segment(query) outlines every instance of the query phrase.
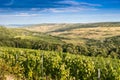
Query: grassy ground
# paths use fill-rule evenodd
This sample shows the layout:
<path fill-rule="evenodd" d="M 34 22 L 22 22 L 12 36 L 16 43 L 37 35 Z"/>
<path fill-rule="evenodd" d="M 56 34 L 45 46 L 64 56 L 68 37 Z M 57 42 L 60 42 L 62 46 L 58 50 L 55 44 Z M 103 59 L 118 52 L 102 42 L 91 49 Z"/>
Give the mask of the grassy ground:
<path fill-rule="evenodd" d="M 104 23 L 100 23 L 84 24 L 47 24 L 41 25 L 43 24 L 39 25 L 25 28 L 23 28 L 31 31 L 35 31 L 44 33 L 54 36 L 59 37 L 61 40 L 66 42 L 67 43 L 79 44 L 83 44 L 87 41 L 86 40 L 92 39 L 97 40 L 105 39 L 106 38 L 120 35 L 120 22 L 108 22 Z"/>
<path fill-rule="evenodd" d="M 98 27 L 94 28 L 84 28 L 74 29 L 69 31 L 59 32 L 55 32 L 51 33 L 51 35 L 58 36 L 65 38 L 65 39 L 62 40 L 68 43 L 84 43 L 86 39 L 91 39 L 98 40 L 103 39 L 109 37 L 116 36 L 120 35 L 120 27 Z"/>
<path fill-rule="evenodd" d="M 0 34 L 1 36 L 0 37 L 1 39 L 6 38 L 19 38 L 24 39 L 35 40 L 39 40 L 44 41 L 50 43 L 63 43 L 59 38 L 51 36 L 51 35 L 39 32 L 30 31 L 23 29 L 14 28 L 10 28 L 0 27 Z"/>

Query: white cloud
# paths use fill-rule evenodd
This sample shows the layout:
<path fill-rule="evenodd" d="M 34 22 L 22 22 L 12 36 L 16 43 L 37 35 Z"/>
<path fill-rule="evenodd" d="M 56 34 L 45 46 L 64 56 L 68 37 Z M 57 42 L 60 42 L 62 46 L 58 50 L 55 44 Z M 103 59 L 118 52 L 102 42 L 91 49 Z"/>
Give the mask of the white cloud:
<path fill-rule="evenodd" d="M 99 7 L 103 5 L 99 4 L 95 4 L 83 2 L 80 2 L 79 5 L 88 6 L 95 7 Z"/>
<path fill-rule="evenodd" d="M 98 10 L 99 8 L 97 7 L 103 6 L 99 4 L 95 4 L 84 2 L 79 2 L 72 0 L 63 0 L 65 1 L 62 0 L 58 2 L 56 2 L 57 4 L 55 5 L 60 4 L 57 6 L 61 5 L 61 7 L 51 8 L 53 7 L 49 8 L 29 8 L 28 11 L 24 11 L 27 13 L 18 13 L 14 15 L 10 15 L 13 16 L 35 16 L 39 15 L 35 13 L 36 14 L 31 14 L 29 13 L 38 12 L 36 13 L 45 12 L 52 12 L 56 13 L 71 12 L 76 12 L 85 11 L 89 11 Z M 8 9 L 10 8 L 6 9 L 7 12 L 8 10 L 8 12 L 13 10 L 15 9 Z M 10 4 L 14 3 L 14 0 L 10 0 L 12 1 L 8 4 Z M 1 9 L 0 8 L 0 12 L 4 12 L 5 10 L 4 11 Z M 19 11 L 19 7 L 18 10 L 17 9 L 17 8 L 14 10 L 18 11 Z M 64 5 L 69 4 L 66 6 Z"/>
<path fill-rule="evenodd" d="M 21 14 L 16 14 L 13 16 L 37 16 L 39 14 L 35 14 L 23 13 L 19 13 Z"/>
<path fill-rule="evenodd" d="M 79 2 L 70 0 L 67 0 L 63 1 L 56 2 L 59 4 L 67 4 L 73 6 L 81 6 L 79 7 L 84 6 L 89 7 L 87 6 L 91 7 L 90 6 L 92 7 L 95 6 L 93 7 L 98 6 L 103 6 L 100 4 L 95 4 L 84 2 Z"/>
<path fill-rule="evenodd" d="M 43 12 L 58 12 L 56 13 L 63 12 L 75 12 L 86 11 L 90 11 L 97 10 L 99 9 L 95 7 L 99 7 L 103 5 L 98 4 L 94 4 L 85 2 L 79 2 L 71 0 L 63 0 L 65 1 L 60 1 L 56 3 L 63 5 L 68 4 L 69 6 L 58 8 L 47 8 L 40 11 Z M 37 9 L 31 9 L 33 10 L 37 10 Z M 41 9 L 38 9 L 38 11 L 39 10 Z"/>
<path fill-rule="evenodd" d="M 76 7 L 68 7 L 66 8 L 48 8 L 41 11 L 42 12 L 52 12 L 56 13 L 69 12 L 77 12 L 84 11 L 88 11 L 91 10 L 89 11 L 93 10 L 91 11 L 96 10 L 98 9 L 94 8 L 88 8 Z"/>
<path fill-rule="evenodd" d="M 17 14 L 6 14 L 0 15 L 1 16 L 13 16 L 20 17 L 24 17 L 37 16 L 41 14 L 34 14 L 24 13 L 21 13 Z"/>
<path fill-rule="evenodd" d="M 75 5 L 79 5 L 79 2 L 67 0 L 63 1 L 56 2 L 59 4 L 66 4 Z"/>

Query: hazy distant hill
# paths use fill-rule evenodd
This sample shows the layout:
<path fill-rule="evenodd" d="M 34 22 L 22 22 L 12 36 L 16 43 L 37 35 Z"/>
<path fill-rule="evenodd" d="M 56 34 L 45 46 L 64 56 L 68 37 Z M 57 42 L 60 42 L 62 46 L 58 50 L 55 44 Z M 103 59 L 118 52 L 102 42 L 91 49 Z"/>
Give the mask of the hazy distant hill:
<path fill-rule="evenodd" d="M 78 23 L 74 24 L 76 23 L 71 23 L 57 24 L 58 23 L 54 24 L 43 24 L 33 25 L 26 27 L 23 28 L 31 31 L 44 32 L 44 33 L 48 32 L 46 33 L 51 32 L 57 32 L 68 31 L 73 29 L 82 28 L 87 28 L 100 27 L 119 27 L 120 26 L 120 22 L 103 22 L 99 23 L 90 23 L 86 24 Z"/>
<path fill-rule="evenodd" d="M 0 26 L 10 27 L 11 28 L 16 28 L 21 27 L 30 26 L 34 24 L 0 24 Z"/>
<path fill-rule="evenodd" d="M 44 33 L 53 32 L 58 30 L 58 31 L 62 29 L 70 28 L 74 26 L 74 24 L 37 24 L 39 25 L 34 25 L 26 27 L 23 28 L 31 31 L 44 32 Z"/>

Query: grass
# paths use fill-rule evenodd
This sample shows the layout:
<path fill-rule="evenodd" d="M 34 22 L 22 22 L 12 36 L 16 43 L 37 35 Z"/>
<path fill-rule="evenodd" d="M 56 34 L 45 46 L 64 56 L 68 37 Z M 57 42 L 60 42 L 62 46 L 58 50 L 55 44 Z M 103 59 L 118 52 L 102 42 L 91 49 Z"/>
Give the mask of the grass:
<path fill-rule="evenodd" d="M 51 33 L 51 35 L 58 36 L 65 38 L 67 38 L 66 40 L 64 39 L 63 41 L 67 42 L 70 43 L 68 42 L 73 43 L 77 43 L 75 44 L 80 43 L 84 43 L 85 41 L 83 40 L 88 39 L 92 39 L 97 40 L 104 39 L 109 37 L 116 36 L 120 35 L 120 27 L 97 27 L 93 28 L 84 28 L 74 29 L 69 31 L 59 32 L 55 32 Z"/>
<path fill-rule="evenodd" d="M 31 27 L 23 28 L 27 30 L 40 32 L 48 34 L 54 36 L 58 37 L 63 41 L 67 43 L 80 44 L 82 44 L 86 42 L 86 38 L 88 41 L 89 39 L 98 40 L 104 39 L 106 38 L 120 35 L 120 22 L 102 22 L 104 23 L 100 22 L 102 23 L 98 23 L 84 24 L 79 24 L 81 23 L 73 24 L 42 24 L 35 26 L 35 25 Z"/>
<path fill-rule="evenodd" d="M 52 43 L 62 43 L 66 42 L 67 43 L 80 44 L 84 44 L 86 41 L 87 40 L 91 39 L 96 40 L 101 40 L 109 37 L 118 36 L 120 35 L 120 22 L 114 22 L 112 23 L 109 22 L 105 23 L 100 23 L 84 24 L 44 24 L 36 25 L 29 27 L 19 28 L 15 28 L 9 29 L 1 27 L 0 30 L 0 31 L 3 36 L 8 35 L 12 37 L 20 37 L 22 39 L 27 39 L 40 40 Z M 4 35 L 3 34 L 4 32 Z"/>
<path fill-rule="evenodd" d="M 9 38 L 7 37 L 11 38 L 15 38 L 26 39 L 36 40 L 39 41 L 37 40 L 44 41 L 50 43 L 63 43 L 59 38 L 51 36 L 51 35 L 39 32 L 29 31 L 24 29 L 16 28 L 10 28 L 0 27 L 0 36 L 1 34 L 0 38 L 4 39 L 2 38 L 4 37 L 5 38 Z"/>

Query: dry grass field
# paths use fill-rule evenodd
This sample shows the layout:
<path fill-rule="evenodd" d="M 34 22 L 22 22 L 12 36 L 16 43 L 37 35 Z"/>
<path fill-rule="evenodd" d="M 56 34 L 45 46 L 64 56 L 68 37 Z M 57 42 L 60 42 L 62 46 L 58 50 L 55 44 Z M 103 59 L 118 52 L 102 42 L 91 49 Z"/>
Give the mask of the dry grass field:
<path fill-rule="evenodd" d="M 118 23 L 101 23 L 97 24 L 82 24 L 84 25 L 80 24 L 58 24 L 46 25 L 42 25 L 30 27 L 28 27 L 24 28 L 31 31 L 35 31 L 49 34 L 50 35 L 60 37 L 62 41 L 64 41 L 68 43 L 79 44 L 85 43 L 87 39 L 88 40 L 91 39 L 97 40 L 101 40 L 105 38 L 116 36 L 120 35 L 120 24 Z"/>
<path fill-rule="evenodd" d="M 120 27 L 98 27 L 94 28 L 84 28 L 74 29 L 69 31 L 59 32 L 54 32 L 50 34 L 54 36 L 64 37 L 65 39 L 62 40 L 66 42 L 69 43 L 75 43 L 73 44 L 78 43 L 84 43 L 85 41 L 85 39 L 91 39 L 98 40 L 103 39 L 109 37 L 116 36 L 120 35 Z"/>
<path fill-rule="evenodd" d="M 120 35 L 120 27 L 98 27 L 96 28 L 86 28 L 74 29 L 69 31 L 59 32 L 55 32 L 51 33 L 52 35 L 61 36 L 67 37 L 68 36 L 72 38 L 79 38 L 77 37 L 83 38 L 87 38 L 92 39 L 90 38 L 94 39 L 98 39 L 106 37 Z"/>
<path fill-rule="evenodd" d="M 42 32 L 44 33 L 54 31 L 65 27 L 70 25 L 72 24 L 44 24 L 42 25 L 36 25 L 28 27 L 25 27 L 23 28 L 31 31 Z"/>

